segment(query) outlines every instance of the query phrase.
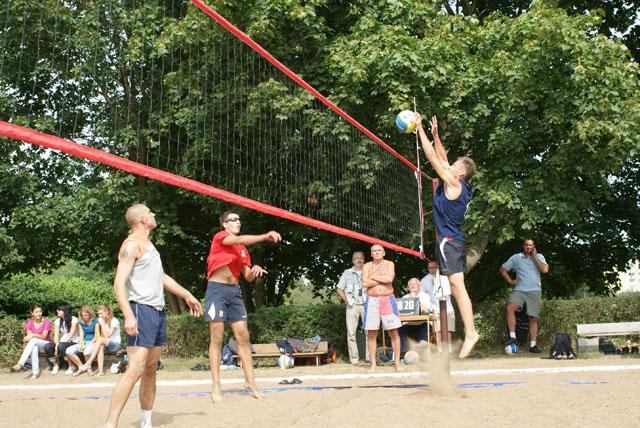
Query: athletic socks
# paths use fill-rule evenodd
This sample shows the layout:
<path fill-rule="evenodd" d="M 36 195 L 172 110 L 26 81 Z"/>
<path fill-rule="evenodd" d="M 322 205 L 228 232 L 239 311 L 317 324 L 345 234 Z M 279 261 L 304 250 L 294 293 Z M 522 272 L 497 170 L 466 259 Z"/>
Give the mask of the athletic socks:
<path fill-rule="evenodd" d="M 530 346 L 531 348 L 535 347 L 537 342 L 535 341 L 530 341 Z"/>
<path fill-rule="evenodd" d="M 151 416 L 152 412 L 151 410 L 147 410 L 141 409 L 140 418 L 140 427 L 143 428 L 148 428 L 152 427 L 151 420 Z"/>
<path fill-rule="evenodd" d="M 509 335 L 511 339 L 516 339 L 516 334 L 515 332 L 511 332 L 510 330 Z"/>

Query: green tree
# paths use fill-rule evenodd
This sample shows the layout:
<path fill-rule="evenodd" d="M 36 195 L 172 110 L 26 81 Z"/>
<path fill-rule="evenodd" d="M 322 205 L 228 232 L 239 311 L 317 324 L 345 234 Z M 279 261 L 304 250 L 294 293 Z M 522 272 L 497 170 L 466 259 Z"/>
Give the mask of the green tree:
<path fill-rule="evenodd" d="M 465 225 L 470 239 L 471 291 L 474 299 L 486 299 L 503 292 L 496 270 L 504 257 L 519 249 L 521 239 L 532 235 L 551 263 L 548 293 L 566 296 L 582 284 L 604 293 L 605 273 L 638 256 L 638 189 L 639 107 L 638 66 L 622 43 L 597 33 L 603 21 L 595 15 L 571 14 L 544 2 L 489 14 L 446 13 L 441 3 L 410 1 L 243 1 L 210 4 L 405 156 L 415 157 L 414 141 L 393 129 L 393 118 L 399 109 L 410 107 L 414 95 L 421 112 L 440 116 L 443 136 L 452 156 L 470 154 L 481 168 L 473 183 L 477 193 Z M 186 176 L 224 186 L 230 166 L 218 162 L 212 142 L 222 131 L 202 132 L 201 120 L 233 122 L 229 134 L 246 136 L 267 112 L 292 129 L 295 117 L 306 117 L 299 129 L 312 135 L 330 135 L 338 141 L 349 133 L 334 117 L 311 109 L 308 94 L 268 78 L 237 94 L 233 83 L 247 78 L 243 70 L 251 65 L 225 41 L 225 36 L 207 16 L 186 2 L 110 3 L 92 1 L 72 2 L 15 0 L 0 12 L 0 22 L 9 22 L 0 40 L 0 118 L 68 138 Z M 39 149 L 3 142 L 0 183 L 4 201 L 0 223 L 0 247 L 7 250 L 0 266 L 3 274 L 59 264 L 64 257 L 98 262 L 108 271 L 113 269 L 119 245 L 127 232 L 121 213 L 133 202 L 144 201 L 158 213 L 160 226 L 154 235 L 170 274 L 202 296 L 204 288 L 205 259 L 218 216 L 228 205 L 185 191 Z M 286 231 L 285 242 L 277 247 L 264 244 L 250 249 L 254 261 L 263 263 L 270 272 L 260 284 L 244 288 L 248 308 L 282 304 L 291 287 L 303 274 L 319 289 L 333 286 L 353 250 L 367 245 L 243 210 L 245 234 L 272 229 Z M 346 154 L 350 167 L 337 188 L 322 181 L 292 181 L 278 190 L 277 198 L 301 200 L 295 211 L 318 216 L 348 215 L 344 201 L 355 186 L 376 186 L 383 182 L 390 169 L 369 145 Z M 303 149 L 299 134 L 286 137 L 260 141 L 266 150 L 242 167 L 268 169 L 285 155 L 304 155 L 321 167 L 327 155 L 317 148 Z M 424 261 L 391 252 L 387 256 L 398 264 L 398 288 L 409 278 L 425 271 Z M 374 228 L 406 224 L 395 206 Z M 230 190 L 256 197 L 272 187 L 267 179 L 252 189 Z M 320 205 L 305 203 L 307 194 L 322 200 Z"/>
<path fill-rule="evenodd" d="M 546 251 L 552 267 L 547 291 L 565 295 L 578 284 L 588 283 L 595 291 L 606 292 L 603 272 L 624 267 L 629 259 L 638 257 L 638 151 L 640 144 L 638 107 L 640 98 L 637 63 L 630 58 L 626 46 L 591 32 L 598 23 L 598 17 L 568 16 L 563 10 L 536 3 L 530 11 L 511 19 L 494 13 L 482 21 L 456 16 L 444 16 L 428 5 L 415 6 L 411 3 L 368 2 L 360 6 L 359 18 L 348 34 L 338 37 L 331 46 L 330 65 L 342 103 L 366 116 L 378 118 L 375 129 L 388 129 L 392 115 L 416 96 L 419 111 L 439 115 L 451 158 L 466 153 L 478 162 L 480 170 L 473 183 L 477 195 L 465 222 L 471 243 L 470 265 L 495 253 L 495 258 L 483 261 L 469 278 L 474 298 L 488 297 L 500 280 L 496 273 L 504 254 L 519 251 L 521 238 L 533 236 Z"/>

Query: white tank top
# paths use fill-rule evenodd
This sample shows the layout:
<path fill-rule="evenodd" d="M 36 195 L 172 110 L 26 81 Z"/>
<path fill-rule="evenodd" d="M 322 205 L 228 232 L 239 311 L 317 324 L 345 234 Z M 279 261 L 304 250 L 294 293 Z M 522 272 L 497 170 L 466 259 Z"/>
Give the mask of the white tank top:
<path fill-rule="evenodd" d="M 159 253 L 152 244 L 148 244 L 145 248 L 145 253 L 135 263 L 131 273 L 126 282 L 126 287 L 130 301 L 151 306 L 158 310 L 163 310 L 165 303 L 163 288 L 163 277 L 164 273 Z"/>

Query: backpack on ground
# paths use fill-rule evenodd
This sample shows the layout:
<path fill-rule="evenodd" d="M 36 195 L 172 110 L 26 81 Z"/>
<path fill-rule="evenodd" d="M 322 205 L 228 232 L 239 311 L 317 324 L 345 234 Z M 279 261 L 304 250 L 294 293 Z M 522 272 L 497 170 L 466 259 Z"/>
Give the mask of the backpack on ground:
<path fill-rule="evenodd" d="M 235 365 L 234 354 L 229 345 L 227 344 L 222 348 L 221 355 L 221 364 L 227 366 Z"/>
<path fill-rule="evenodd" d="M 556 333 L 553 337 L 552 344 L 550 350 L 549 359 L 575 359 L 576 355 L 572 347 L 572 339 L 570 335 L 566 333 L 560 332 L 562 333 Z"/>

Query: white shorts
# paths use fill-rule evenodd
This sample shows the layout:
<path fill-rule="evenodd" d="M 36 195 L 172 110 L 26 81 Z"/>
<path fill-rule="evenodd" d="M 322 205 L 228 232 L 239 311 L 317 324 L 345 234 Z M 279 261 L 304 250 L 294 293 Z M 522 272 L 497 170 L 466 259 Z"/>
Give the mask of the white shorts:
<path fill-rule="evenodd" d="M 399 317 L 399 313 L 394 295 L 392 294 L 385 296 L 367 296 L 364 307 L 364 330 L 379 330 L 381 322 L 384 330 L 388 330 L 400 328 L 402 324 Z"/>

